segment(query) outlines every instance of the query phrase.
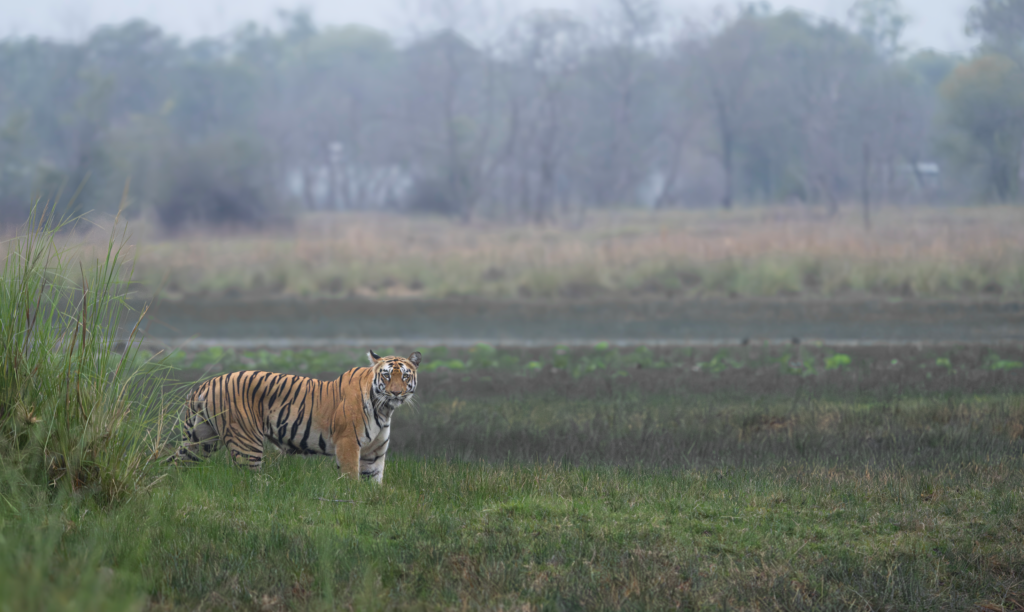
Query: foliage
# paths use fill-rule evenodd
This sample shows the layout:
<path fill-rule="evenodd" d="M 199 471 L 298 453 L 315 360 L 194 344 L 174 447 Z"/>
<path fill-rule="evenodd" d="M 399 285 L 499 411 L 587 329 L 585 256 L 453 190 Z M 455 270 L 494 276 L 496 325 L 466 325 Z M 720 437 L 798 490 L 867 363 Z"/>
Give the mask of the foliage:
<path fill-rule="evenodd" d="M 1024 69 L 1011 59 L 997 55 L 981 55 L 957 67 L 943 84 L 942 89 L 950 124 L 963 135 L 963 144 L 957 152 L 969 163 L 979 168 L 984 175 L 989 197 L 1000 201 L 1015 200 L 1020 194 L 1019 173 L 1024 143 Z"/>
<path fill-rule="evenodd" d="M 849 18 L 856 24 L 859 35 L 866 40 L 871 47 L 884 57 L 894 59 L 903 51 L 902 42 L 903 33 L 908 21 L 908 17 L 903 11 L 898 0 L 856 0 L 851 6 L 848 12 Z"/>
<path fill-rule="evenodd" d="M 966 28 L 967 33 L 981 38 L 983 45 L 988 49 L 1024 61 L 1024 5 L 1015 0 L 976 0 L 968 12 Z"/>
<path fill-rule="evenodd" d="M 153 196 L 153 207 L 162 226 L 171 231 L 199 226 L 206 227 L 226 225 L 257 228 L 286 221 L 280 210 L 275 210 L 274 189 L 269 177 L 270 166 L 266 158 L 254 144 L 237 138 L 223 142 L 209 142 L 199 146 L 186 146 L 169 154 L 164 161 L 160 186 Z"/>
<path fill-rule="evenodd" d="M 995 370 L 1010 370 L 1024 368 L 1024 362 L 1018 360 L 1004 359 L 993 353 L 989 358 L 987 364 L 990 369 Z"/>
<path fill-rule="evenodd" d="M 7 38 L 0 46 L 0 221 L 20 220 L 33 193 L 51 196 L 62 186 L 85 184 L 80 210 L 104 210 L 129 176 L 135 187 L 138 212 L 153 213 L 172 230 L 182 223 L 220 223 L 226 214 L 241 224 L 257 223 L 295 202 L 309 210 L 405 208 L 462 217 L 512 218 L 544 224 L 590 207 L 707 205 L 715 201 L 800 201 L 828 203 L 830 209 L 865 192 L 890 201 L 930 201 L 962 195 L 953 181 L 932 184 L 908 171 L 908 164 L 937 158 L 934 143 L 946 127 L 934 110 L 938 95 L 907 76 L 915 67 L 901 45 L 903 14 L 891 0 L 857 2 L 847 25 L 792 12 L 750 7 L 725 14 L 713 27 L 667 31 L 671 15 L 648 2 L 629 0 L 607 15 L 536 11 L 507 21 L 483 39 L 442 26 L 400 43 L 386 33 L 360 26 L 321 27 L 306 13 L 283 13 L 275 27 L 244 26 L 225 36 L 184 42 L 141 20 L 99 28 L 79 43 Z"/>
<path fill-rule="evenodd" d="M 839 369 L 851 365 L 851 360 L 849 356 L 845 354 L 836 354 L 827 358 L 825 362 L 825 369 Z"/>

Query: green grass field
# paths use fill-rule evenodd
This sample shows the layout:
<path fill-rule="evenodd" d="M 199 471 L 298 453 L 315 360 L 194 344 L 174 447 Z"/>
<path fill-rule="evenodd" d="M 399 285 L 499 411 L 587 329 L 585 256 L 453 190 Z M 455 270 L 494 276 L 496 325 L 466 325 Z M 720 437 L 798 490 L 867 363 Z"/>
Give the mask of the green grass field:
<path fill-rule="evenodd" d="M 192 468 L 152 468 L 145 485 L 115 504 L 9 479 L 3 487 L 1 589 L 4 609 L 288 610 L 293 609 L 950 609 L 1019 609 L 1024 600 L 1024 394 L 1020 348 L 877 348 L 849 350 L 771 348 L 616 350 L 600 346 L 590 349 L 440 351 L 421 375 L 419 405 L 398 413 L 383 486 L 340 479 L 330 458 L 280 457 L 274 452 L 261 474 L 230 466 L 223 452 Z M 248 359 L 294 372 L 319 372 L 328 362 L 347 366 L 358 354 L 238 353 L 215 351 L 181 358 L 181 378 L 243 366 Z"/>

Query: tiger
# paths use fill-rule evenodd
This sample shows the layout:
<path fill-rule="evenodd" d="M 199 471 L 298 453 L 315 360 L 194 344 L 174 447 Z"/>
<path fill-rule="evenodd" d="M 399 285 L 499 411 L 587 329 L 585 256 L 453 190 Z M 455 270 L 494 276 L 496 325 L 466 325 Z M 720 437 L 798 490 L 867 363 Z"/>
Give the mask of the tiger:
<path fill-rule="evenodd" d="M 198 461 L 207 457 L 224 443 L 236 464 L 245 461 L 253 471 L 262 467 L 264 440 L 268 440 L 284 454 L 334 455 L 339 469 L 344 476 L 368 478 L 382 483 L 391 430 L 391 418 L 396 408 L 413 399 L 417 384 L 417 368 L 423 358 L 417 350 L 407 358 L 394 356 L 382 357 L 370 350 L 367 354 L 371 365 L 349 369 L 337 380 L 323 381 L 307 377 L 260 371 L 244 371 L 222 375 L 205 382 L 191 392 L 182 411 L 183 432 L 181 445 L 168 461 Z"/>

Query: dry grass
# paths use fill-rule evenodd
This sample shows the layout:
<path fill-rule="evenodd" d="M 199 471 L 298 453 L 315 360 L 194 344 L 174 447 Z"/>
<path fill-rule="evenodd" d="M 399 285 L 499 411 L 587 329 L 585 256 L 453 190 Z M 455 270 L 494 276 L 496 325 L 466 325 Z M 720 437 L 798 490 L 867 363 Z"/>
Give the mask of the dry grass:
<path fill-rule="evenodd" d="M 540 227 L 463 224 L 440 218 L 351 213 L 301 216 L 294 229 L 256 233 L 196 232 L 173 238 L 164 237 L 141 223 L 134 229 L 138 247 L 138 275 L 148 293 L 162 287 L 168 297 L 215 295 L 266 297 L 278 295 L 298 296 L 429 297 L 462 296 L 545 298 L 607 295 L 710 296 L 837 296 L 852 295 L 939 296 L 1022 295 L 1024 288 L 1024 207 L 883 210 L 875 214 L 873 231 L 865 231 L 854 212 L 831 219 L 789 206 L 733 211 L 610 212 L 592 213 L 577 227 Z"/>

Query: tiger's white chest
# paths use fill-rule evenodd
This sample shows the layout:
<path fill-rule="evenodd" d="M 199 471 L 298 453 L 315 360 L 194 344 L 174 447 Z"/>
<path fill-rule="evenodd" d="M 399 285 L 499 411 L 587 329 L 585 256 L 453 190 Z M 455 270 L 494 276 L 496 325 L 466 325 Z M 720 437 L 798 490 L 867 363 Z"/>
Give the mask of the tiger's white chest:
<path fill-rule="evenodd" d="M 369 405 L 364 411 L 364 417 L 361 430 L 357 427 L 356 435 L 361 451 L 361 455 L 373 454 L 381 445 L 386 443 L 390 437 L 391 418 L 396 407 L 403 403 L 399 400 L 393 400 L 375 410 Z"/>

